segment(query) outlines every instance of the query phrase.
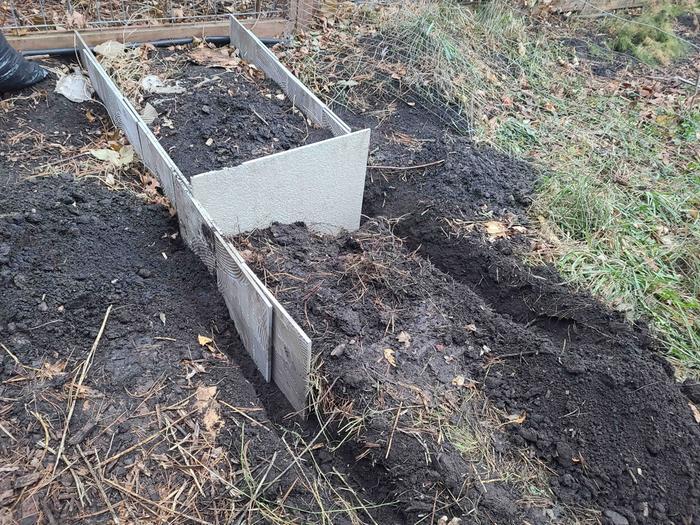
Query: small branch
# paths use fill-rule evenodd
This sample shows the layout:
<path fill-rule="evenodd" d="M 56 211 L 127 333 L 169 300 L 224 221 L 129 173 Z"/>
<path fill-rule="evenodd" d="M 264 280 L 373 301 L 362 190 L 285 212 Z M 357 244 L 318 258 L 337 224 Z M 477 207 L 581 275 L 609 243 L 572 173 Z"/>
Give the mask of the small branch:
<path fill-rule="evenodd" d="M 107 310 L 96 338 L 81 368 L 80 376 L 76 385 L 74 378 L 72 384 L 70 405 L 56 459 L 53 470 L 53 475 L 55 473 L 65 448 L 65 443 L 69 428 L 70 423 L 76 404 L 79 391 L 90 369 L 95 352 L 104 332 L 108 318 L 112 309 L 112 305 L 110 305 Z"/>
<path fill-rule="evenodd" d="M 395 432 L 398 425 L 400 415 L 403 407 L 403 403 L 401 402 L 394 421 L 391 433 L 389 438 L 386 452 L 385 459 L 388 459 L 391 449 Z"/>

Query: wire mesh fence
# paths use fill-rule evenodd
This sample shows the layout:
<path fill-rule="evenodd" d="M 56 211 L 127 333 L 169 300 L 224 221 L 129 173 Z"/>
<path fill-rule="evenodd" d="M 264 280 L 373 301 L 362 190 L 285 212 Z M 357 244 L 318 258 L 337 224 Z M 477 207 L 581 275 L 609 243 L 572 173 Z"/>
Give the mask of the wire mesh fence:
<path fill-rule="evenodd" d="M 136 25 L 188 22 L 199 22 L 220 20 L 227 15 L 232 14 L 240 18 L 289 18 L 289 0 L 195 0 L 184 2 L 173 0 L 151 0 L 144 2 L 136 2 L 132 0 L 0 0 L 0 30 L 7 34 L 21 34 L 34 31 L 48 31 L 60 29 L 75 29 L 117 27 Z"/>

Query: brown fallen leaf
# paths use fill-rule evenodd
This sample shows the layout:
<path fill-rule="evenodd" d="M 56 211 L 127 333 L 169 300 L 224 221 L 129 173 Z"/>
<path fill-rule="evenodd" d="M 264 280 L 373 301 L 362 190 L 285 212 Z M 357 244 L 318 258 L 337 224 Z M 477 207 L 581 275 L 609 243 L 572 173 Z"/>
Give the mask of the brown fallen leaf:
<path fill-rule="evenodd" d="M 493 239 L 507 237 L 508 227 L 503 223 L 499 221 L 488 221 L 484 223 L 484 227 L 486 232 L 492 240 Z"/>
<path fill-rule="evenodd" d="M 201 412 L 208 406 L 210 401 L 213 401 L 216 395 L 217 391 L 217 386 L 209 386 L 199 385 L 195 393 L 195 397 L 194 408 Z"/>
<path fill-rule="evenodd" d="M 691 402 L 689 402 L 690 409 L 693 414 L 696 423 L 700 424 L 700 410 L 696 405 Z"/>
<path fill-rule="evenodd" d="M 383 350 L 384 358 L 391 366 L 396 367 L 396 363 L 395 352 L 392 348 L 387 348 Z"/>
<path fill-rule="evenodd" d="M 525 422 L 526 418 L 526 412 L 522 412 L 521 414 L 514 414 L 506 416 L 508 421 L 508 424 L 522 424 Z"/>
<path fill-rule="evenodd" d="M 210 338 L 205 336 L 199 335 L 198 336 L 198 342 L 200 346 L 205 346 L 210 344 L 213 343 L 213 339 Z"/>
<path fill-rule="evenodd" d="M 233 56 L 229 55 L 229 48 L 213 49 L 206 47 L 198 47 L 187 54 L 189 58 L 192 62 L 211 68 L 220 68 L 229 70 L 234 69 L 241 64 L 241 59 L 237 56 Z"/>
<path fill-rule="evenodd" d="M 404 331 L 401 331 L 396 338 L 399 343 L 403 343 L 405 348 L 406 348 L 410 347 L 411 341 L 411 335 Z"/>

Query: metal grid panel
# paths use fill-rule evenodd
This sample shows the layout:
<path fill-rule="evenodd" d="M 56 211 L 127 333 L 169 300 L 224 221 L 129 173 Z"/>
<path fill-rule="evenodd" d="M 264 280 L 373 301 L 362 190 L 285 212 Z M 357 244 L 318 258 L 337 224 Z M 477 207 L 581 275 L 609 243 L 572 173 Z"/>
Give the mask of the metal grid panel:
<path fill-rule="evenodd" d="M 116 27 L 140 24 L 195 22 L 222 20 L 230 13 L 242 18 L 288 18 L 289 6 L 288 0 L 196 0 L 189 2 L 179 2 L 172 0 L 157 0 L 149 3 L 126 0 L 0 0 L 0 30 L 8 34 L 30 31 L 46 31 L 60 29 L 71 29 Z"/>

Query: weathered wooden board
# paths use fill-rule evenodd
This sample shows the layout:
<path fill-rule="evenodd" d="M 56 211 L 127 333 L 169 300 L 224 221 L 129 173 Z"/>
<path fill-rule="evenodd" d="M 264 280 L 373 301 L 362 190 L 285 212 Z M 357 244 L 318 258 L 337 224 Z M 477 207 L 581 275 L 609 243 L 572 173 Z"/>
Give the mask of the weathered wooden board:
<path fill-rule="evenodd" d="M 312 121 L 318 126 L 330 129 L 335 136 L 339 136 L 350 133 L 350 128 L 322 102 L 300 81 L 296 78 L 258 38 L 234 17 L 230 15 L 230 32 L 231 46 L 239 50 L 241 57 L 259 67 L 266 75 L 277 83 L 287 95 L 292 103 L 297 107 Z"/>
<path fill-rule="evenodd" d="M 177 172 L 174 181 L 175 202 L 180 229 L 180 233 L 185 243 L 203 262 L 212 275 L 216 269 L 215 244 L 215 232 L 213 222 L 202 206 L 194 199 L 187 180 Z"/>
<path fill-rule="evenodd" d="M 272 379 L 285 396 L 292 406 L 302 417 L 306 417 L 312 350 L 312 341 L 271 293 L 266 289 L 269 294 L 268 298 L 271 302 L 274 309 L 272 336 Z"/>
<path fill-rule="evenodd" d="M 123 42 L 146 42 L 165 39 L 198 38 L 217 36 L 228 36 L 229 30 L 229 21 L 219 22 L 183 23 L 158 25 L 137 25 L 119 28 L 91 29 L 82 29 L 80 33 L 87 44 L 93 46 L 111 40 Z M 75 35 L 73 31 L 47 31 L 19 35 L 7 34 L 6 38 L 13 47 L 19 51 L 32 51 L 52 49 L 65 49 L 75 47 Z M 243 22 L 258 38 L 277 38 L 288 34 L 291 28 L 291 22 L 285 19 L 277 18 L 266 20 L 247 20 Z"/>
<path fill-rule="evenodd" d="M 223 296 L 242 342 L 266 381 L 270 382 L 272 370 L 271 358 L 273 315 L 273 309 L 271 304 L 257 284 L 251 278 L 252 272 L 232 245 L 217 233 L 215 237 L 216 269 L 218 287 Z"/>

